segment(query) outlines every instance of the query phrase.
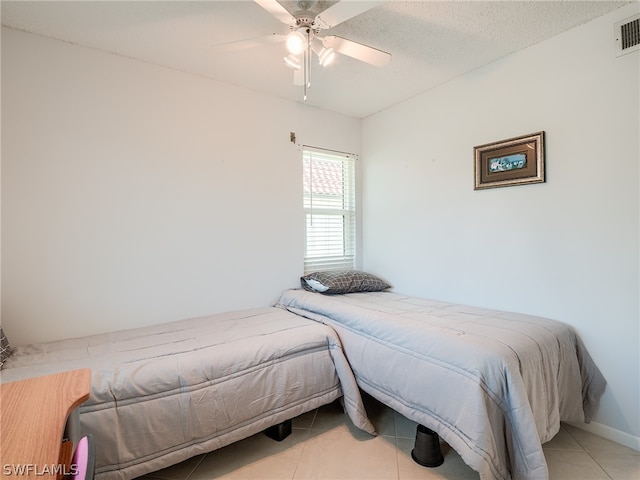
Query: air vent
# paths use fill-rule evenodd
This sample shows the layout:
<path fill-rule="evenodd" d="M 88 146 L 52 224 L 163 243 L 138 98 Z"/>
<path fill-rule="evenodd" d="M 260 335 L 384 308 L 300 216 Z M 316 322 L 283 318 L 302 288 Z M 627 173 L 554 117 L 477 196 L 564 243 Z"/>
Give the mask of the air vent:
<path fill-rule="evenodd" d="M 615 24 L 615 34 L 616 56 L 620 56 L 631 52 L 640 50 L 640 15 L 636 15 Z"/>

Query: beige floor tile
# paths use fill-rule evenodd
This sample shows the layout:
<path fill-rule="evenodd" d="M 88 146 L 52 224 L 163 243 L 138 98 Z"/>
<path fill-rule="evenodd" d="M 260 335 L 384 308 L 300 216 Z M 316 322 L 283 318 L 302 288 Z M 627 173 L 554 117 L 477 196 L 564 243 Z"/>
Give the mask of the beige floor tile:
<path fill-rule="evenodd" d="M 640 455 L 640 452 L 620 444 L 614 442 L 571 425 L 566 425 L 565 428 L 588 453 L 605 453 L 631 455 Z"/>
<path fill-rule="evenodd" d="M 555 450 L 546 450 L 544 451 L 548 466 L 550 480 L 610 480 L 610 478 L 588 453 L 584 452 L 565 451 Z"/>
<path fill-rule="evenodd" d="M 365 434 L 354 435 L 344 424 L 327 431 L 311 430 L 311 436 L 305 444 L 298 468 L 295 473 L 294 480 L 372 480 L 376 479 L 385 480 L 392 480 L 397 479 L 397 463 L 395 442 L 393 438 L 382 436 L 373 437 Z"/>
<path fill-rule="evenodd" d="M 561 426 L 560 430 L 552 440 L 542 445 L 544 449 L 556 450 L 575 451 L 580 451 L 584 452 L 584 449 L 566 429 L 564 426 Z"/>
<path fill-rule="evenodd" d="M 302 429 L 310 429 L 315 419 L 316 414 L 317 412 L 317 408 L 311 411 L 301 415 L 293 419 L 292 420 L 292 427 Z"/>
<path fill-rule="evenodd" d="M 343 406 L 337 401 L 336 401 L 318 408 L 311 429 L 313 430 L 328 431 L 340 426 L 346 426 L 354 435 L 361 434 L 368 435 L 353 424 L 344 410 Z"/>
<path fill-rule="evenodd" d="M 147 480 L 401 480 L 479 480 L 479 475 L 464 463 L 458 454 L 445 443 L 441 443 L 446 462 L 438 468 L 427 468 L 416 464 L 411 457 L 417 424 L 371 398 L 364 400 L 371 419 L 380 434 L 375 438 L 354 427 L 338 401 L 293 419 L 293 433 L 280 443 L 259 434 L 208 454 L 198 456 L 174 466 L 143 477 Z M 549 468 L 550 480 L 640 480 L 640 453 L 570 425 L 563 424 L 559 433 L 543 447 Z"/>
<path fill-rule="evenodd" d="M 188 480 L 208 480 L 212 479 L 239 480 L 260 480 L 264 479 L 275 480 L 292 479 L 303 451 L 305 442 L 309 437 L 309 430 L 296 429 L 287 438 L 280 442 L 275 441 L 262 434 L 258 434 L 241 441 L 207 454 L 190 476 Z"/>
<path fill-rule="evenodd" d="M 640 452 L 631 448 L 625 446 L 581 429 L 573 426 L 574 425 L 566 425 L 565 427 L 572 437 L 589 453 L 612 453 L 618 455 L 640 455 Z"/>
<path fill-rule="evenodd" d="M 206 455 L 198 455 L 175 465 L 166 468 L 155 472 L 146 476 L 147 478 L 151 477 L 152 478 L 164 480 L 185 480 L 195 469 L 205 456 Z"/>
<path fill-rule="evenodd" d="M 621 455 L 605 453 L 595 453 L 591 455 L 595 460 L 613 480 L 640 480 L 640 456 L 636 455 Z"/>
<path fill-rule="evenodd" d="M 445 460 L 441 466 L 434 468 L 423 467 L 415 462 L 411 456 L 411 452 L 414 446 L 414 440 L 405 438 L 397 438 L 397 448 L 399 475 L 399 480 L 479 480 L 479 475 L 464 463 L 460 456 L 446 444 L 442 443 L 441 447 Z"/>

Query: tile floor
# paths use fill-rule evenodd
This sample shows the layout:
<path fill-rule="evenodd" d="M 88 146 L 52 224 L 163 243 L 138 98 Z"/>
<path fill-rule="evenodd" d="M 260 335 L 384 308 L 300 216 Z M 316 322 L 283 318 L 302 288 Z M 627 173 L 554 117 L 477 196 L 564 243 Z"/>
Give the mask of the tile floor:
<path fill-rule="evenodd" d="M 367 412 L 380 435 L 373 437 L 354 428 L 337 402 L 320 408 L 294 419 L 292 434 L 280 443 L 259 434 L 216 451 L 195 457 L 180 464 L 148 475 L 143 479 L 180 480 L 208 480 L 212 479 L 237 480 L 300 480 L 304 479 L 331 480 L 432 480 L 436 479 L 457 480 L 479 479 L 478 474 L 465 465 L 457 454 L 445 444 L 442 449 L 446 459 L 443 465 L 432 469 L 419 466 L 411 458 L 410 453 L 414 444 L 416 424 L 367 396 Z M 634 450 L 568 425 L 563 425 L 558 435 L 543 447 L 552 480 L 640 480 L 640 452 Z"/>

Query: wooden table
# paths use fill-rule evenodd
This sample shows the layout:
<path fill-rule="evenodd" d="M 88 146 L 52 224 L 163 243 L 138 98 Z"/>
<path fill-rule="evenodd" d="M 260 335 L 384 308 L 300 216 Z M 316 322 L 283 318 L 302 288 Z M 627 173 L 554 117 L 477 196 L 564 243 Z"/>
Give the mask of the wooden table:
<path fill-rule="evenodd" d="M 62 473 L 69 473 L 69 466 L 74 446 L 66 441 L 64 447 L 62 441 L 67 420 L 74 409 L 89 398 L 91 370 L 81 369 L 14 382 L 0 385 L 0 478 L 17 480 L 36 479 L 42 480 L 60 477 Z"/>

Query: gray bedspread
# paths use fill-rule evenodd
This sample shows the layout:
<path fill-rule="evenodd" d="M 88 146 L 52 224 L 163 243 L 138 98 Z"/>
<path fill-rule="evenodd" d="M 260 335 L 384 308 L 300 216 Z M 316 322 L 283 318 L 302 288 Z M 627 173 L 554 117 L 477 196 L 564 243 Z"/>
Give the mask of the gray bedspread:
<path fill-rule="evenodd" d="M 559 322 L 543 318 L 416 298 L 389 292 L 326 295 L 299 290 L 288 290 L 283 293 L 279 304 L 295 313 L 330 325 L 337 331 L 357 381 L 364 390 L 407 417 L 438 432 L 483 479 L 548 479 L 548 471 L 541 444 L 548 441 L 559 431 L 560 421 L 589 422 L 594 405 L 605 387 L 604 379 L 571 327 Z"/>
<path fill-rule="evenodd" d="M 3 383 L 78 368 L 90 368 L 92 372 L 90 399 L 80 407 L 80 422 L 84 432 L 93 434 L 96 446 L 96 474 L 98 480 L 126 480 L 149 473 L 247 437 L 343 396 L 346 411 L 356 426 L 370 433 L 376 434 L 366 415 L 357 385 L 343 353 L 339 339 L 331 328 L 308 320 L 279 308 L 270 307 L 221 314 L 89 337 L 18 347 L 5 364 L 0 376 Z"/>

